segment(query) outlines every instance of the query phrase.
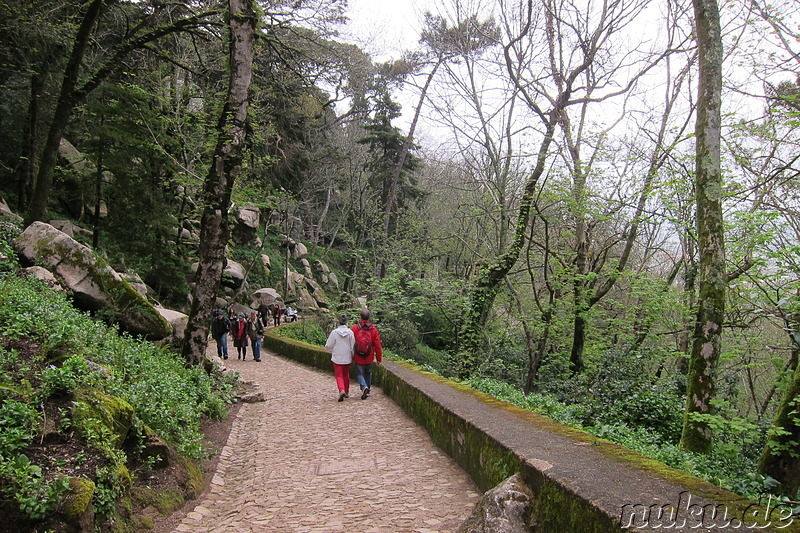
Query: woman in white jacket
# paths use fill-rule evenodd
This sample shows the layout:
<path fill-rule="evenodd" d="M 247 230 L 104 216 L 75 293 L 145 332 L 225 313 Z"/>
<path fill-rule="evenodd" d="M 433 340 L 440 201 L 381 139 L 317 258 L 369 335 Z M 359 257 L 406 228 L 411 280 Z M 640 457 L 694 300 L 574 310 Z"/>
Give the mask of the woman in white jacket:
<path fill-rule="evenodd" d="M 349 397 L 350 373 L 350 364 L 352 363 L 355 344 L 355 340 L 353 332 L 347 325 L 347 315 L 343 314 L 339 316 L 339 326 L 330 333 L 325 345 L 326 349 L 331 352 L 331 360 L 333 364 L 335 376 L 339 393 L 338 401 L 342 402 L 344 398 Z"/>

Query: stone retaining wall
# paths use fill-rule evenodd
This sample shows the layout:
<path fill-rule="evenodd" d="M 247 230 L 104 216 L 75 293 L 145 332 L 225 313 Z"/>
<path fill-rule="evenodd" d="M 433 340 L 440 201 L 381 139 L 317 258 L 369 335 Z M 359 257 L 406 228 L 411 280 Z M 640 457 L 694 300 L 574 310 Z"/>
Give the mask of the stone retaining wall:
<path fill-rule="evenodd" d="M 374 366 L 373 381 L 415 421 L 427 430 L 433 441 L 470 475 L 480 490 L 486 491 L 519 471 L 535 495 L 534 517 L 535 531 L 549 533 L 579 533 L 621 531 L 800 531 L 800 519 L 792 519 L 791 510 L 771 502 L 753 502 L 619 446 L 521 409 L 459 384 L 419 370 L 410 365 L 383 360 L 383 364 Z M 330 355 L 323 348 L 279 336 L 280 328 L 268 330 L 263 345 L 283 356 L 325 371 L 331 371 Z"/>

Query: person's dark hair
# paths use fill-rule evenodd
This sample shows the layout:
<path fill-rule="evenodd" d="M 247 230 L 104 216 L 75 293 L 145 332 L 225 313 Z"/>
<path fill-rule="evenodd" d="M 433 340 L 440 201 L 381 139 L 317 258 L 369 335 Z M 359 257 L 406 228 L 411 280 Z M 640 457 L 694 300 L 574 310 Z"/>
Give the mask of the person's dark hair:
<path fill-rule="evenodd" d="M 339 323 L 339 325 L 346 325 L 348 321 L 348 318 L 346 314 L 341 314 L 338 319 Z"/>
<path fill-rule="evenodd" d="M 370 312 L 369 310 L 365 308 L 366 309 L 362 309 L 360 313 L 360 316 L 362 320 L 369 320 L 370 318 Z"/>

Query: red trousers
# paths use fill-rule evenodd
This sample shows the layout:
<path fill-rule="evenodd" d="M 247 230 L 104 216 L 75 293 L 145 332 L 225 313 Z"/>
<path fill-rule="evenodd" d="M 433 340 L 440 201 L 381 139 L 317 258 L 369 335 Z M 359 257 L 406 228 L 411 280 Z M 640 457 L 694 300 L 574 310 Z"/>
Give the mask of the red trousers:
<path fill-rule="evenodd" d="M 350 366 L 349 364 L 339 364 L 333 363 L 334 370 L 334 374 L 336 379 L 338 389 L 340 393 L 343 392 L 349 394 L 350 376 L 349 370 Z"/>

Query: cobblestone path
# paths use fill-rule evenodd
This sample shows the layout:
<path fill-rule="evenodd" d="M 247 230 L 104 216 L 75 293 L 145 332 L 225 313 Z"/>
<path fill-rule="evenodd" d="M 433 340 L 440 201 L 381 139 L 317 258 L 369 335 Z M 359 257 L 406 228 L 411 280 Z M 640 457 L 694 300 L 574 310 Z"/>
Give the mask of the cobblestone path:
<path fill-rule="evenodd" d="M 261 364 L 253 361 L 250 352 L 246 361 L 236 361 L 235 348 L 226 366 L 239 373 L 244 381 L 256 382 L 268 401 L 243 405 L 235 418 L 227 445 L 223 449 L 210 488 L 175 528 L 175 532 L 207 533 L 288 532 L 356 532 L 360 533 L 453 532 L 466 518 L 480 495 L 471 480 L 451 459 L 434 445 L 425 431 L 410 420 L 377 386 L 369 398 L 361 401 L 357 383 L 351 383 L 351 397 L 339 403 L 333 373 L 320 372 L 263 351 Z"/>

